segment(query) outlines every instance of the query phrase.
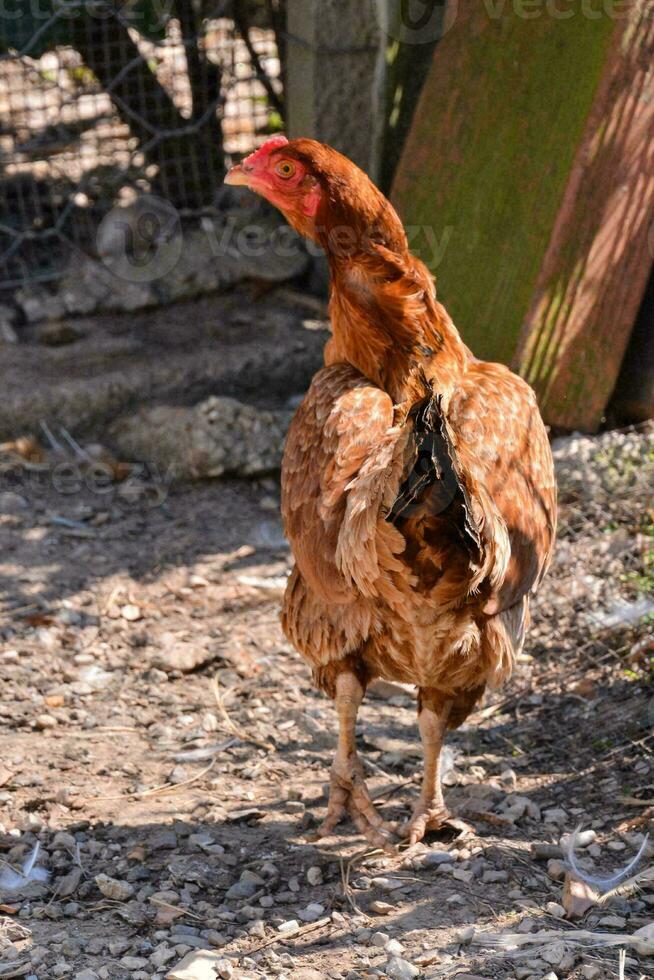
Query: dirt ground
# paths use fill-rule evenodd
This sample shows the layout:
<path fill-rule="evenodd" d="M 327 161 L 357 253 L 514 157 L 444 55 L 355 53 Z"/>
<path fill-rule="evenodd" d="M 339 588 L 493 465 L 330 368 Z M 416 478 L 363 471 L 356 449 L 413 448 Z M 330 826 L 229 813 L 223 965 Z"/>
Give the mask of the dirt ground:
<path fill-rule="evenodd" d="M 5 465 L 0 487 L 0 678 L 0 875 L 35 853 L 50 878 L 0 890 L 0 978 L 164 978 L 186 957 L 213 950 L 214 963 L 179 976 L 331 978 L 398 977 L 514 978 L 653 977 L 653 961 L 630 948 L 621 967 L 619 947 L 582 949 L 568 933 L 574 927 L 622 936 L 650 924 L 654 916 L 654 880 L 615 896 L 572 925 L 563 917 L 559 837 L 579 825 L 592 831 L 579 858 L 589 867 L 615 871 L 634 855 L 654 815 L 654 690 L 651 685 L 654 515 L 650 477 L 620 447 L 584 442 L 579 474 L 574 465 L 576 446 L 565 448 L 561 531 L 556 563 L 536 604 L 534 628 L 513 679 L 449 739 L 447 792 L 451 806 L 476 827 L 467 840 L 434 835 L 410 855 L 371 853 L 349 824 L 318 844 L 308 839 L 326 803 L 325 786 L 336 737 L 332 705 L 312 688 L 308 670 L 282 637 L 277 616 L 290 558 L 279 521 L 277 478 L 151 487 L 117 484 L 98 492 L 54 485 L 49 474 Z M 413 693 L 383 684 L 367 696 L 360 723 L 360 744 L 372 789 L 389 818 L 406 816 L 419 779 L 420 755 Z M 529 935 L 544 928 L 555 934 L 516 949 L 494 945 L 485 933 Z"/>

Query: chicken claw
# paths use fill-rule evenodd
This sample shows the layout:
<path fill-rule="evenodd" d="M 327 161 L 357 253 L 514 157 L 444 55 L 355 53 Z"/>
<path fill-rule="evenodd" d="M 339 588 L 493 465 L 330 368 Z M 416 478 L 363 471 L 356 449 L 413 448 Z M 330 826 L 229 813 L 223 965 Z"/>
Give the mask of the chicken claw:
<path fill-rule="evenodd" d="M 444 828 L 458 831 L 459 836 L 468 836 L 473 832 L 473 828 L 464 821 L 450 815 L 447 807 L 437 802 L 430 806 L 419 800 L 415 807 L 411 818 L 399 826 L 397 833 L 402 837 L 406 838 L 411 846 L 420 842 L 428 831 L 437 830 Z"/>
<path fill-rule="evenodd" d="M 424 752 L 424 767 L 421 793 L 413 809 L 412 817 L 400 827 L 398 833 L 407 840 L 411 846 L 421 841 L 428 831 L 447 827 L 468 835 L 474 829 L 463 821 L 450 816 L 444 801 L 441 780 L 441 755 L 443 740 L 452 704 L 437 691 L 429 688 L 421 688 L 419 702 L 419 726 Z"/>
<path fill-rule="evenodd" d="M 407 839 L 410 846 L 420 842 L 429 830 L 437 830 L 450 823 L 450 815 L 446 807 L 437 802 L 433 806 L 429 806 L 419 799 L 414 808 L 411 818 L 400 826 L 398 832 L 401 836 Z"/>
<path fill-rule="evenodd" d="M 330 790 L 327 814 L 317 831 L 313 839 L 317 840 L 330 834 L 347 812 L 350 816 L 357 829 L 372 846 L 395 853 L 395 849 L 387 835 L 397 832 L 397 823 L 384 820 L 375 807 L 364 780 L 362 765 L 358 756 L 354 755 L 343 761 L 337 756 L 330 773 Z"/>

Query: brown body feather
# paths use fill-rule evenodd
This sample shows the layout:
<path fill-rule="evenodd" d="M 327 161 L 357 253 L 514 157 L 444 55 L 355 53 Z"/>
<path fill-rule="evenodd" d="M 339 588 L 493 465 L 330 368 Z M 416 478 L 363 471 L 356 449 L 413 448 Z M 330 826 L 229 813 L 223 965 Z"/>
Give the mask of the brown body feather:
<path fill-rule="evenodd" d="M 325 246 L 332 270 L 332 337 L 325 350 L 325 368 L 317 374 L 291 425 L 283 461 L 282 506 L 285 528 L 297 563 L 286 592 L 282 620 L 285 633 L 313 668 L 316 681 L 329 692 L 345 657 L 365 679 L 378 675 L 433 689 L 454 703 L 448 724 L 459 725 L 488 686 L 507 678 L 524 638 L 530 595 L 541 580 L 551 557 L 556 523 L 556 489 L 549 443 L 532 390 L 504 366 L 477 361 L 464 345 L 444 308 L 436 301 L 432 280 L 425 266 L 409 253 L 399 217 L 368 178 L 337 154 L 310 141 L 294 141 L 293 152 L 299 161 L 308 161 L 327 193 L 311 228 L 296 224 Z M 415 481 L 416 497 L 398 513 L 394 506 L 422 457 L 419 406 L 428 406 L 443 467 L 435 460 L 429 479 Z"/>

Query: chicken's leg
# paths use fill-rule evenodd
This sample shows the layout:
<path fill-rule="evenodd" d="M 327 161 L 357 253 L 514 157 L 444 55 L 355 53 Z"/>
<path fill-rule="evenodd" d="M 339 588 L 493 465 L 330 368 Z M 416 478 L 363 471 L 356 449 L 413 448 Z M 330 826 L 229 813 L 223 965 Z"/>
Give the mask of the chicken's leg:
<path fill-rule="evenodd" d="M 315 835 L 316 839 L 329 835 L 347 811 L 358 830 L 373 846 L 388 849 L 390 844 L 387 834 L 396 830 L 396 825 L 383 819 L 374 806 L 363 777 L 363 768 L 356 751 L 355 728 L 358 710 L 364 695 L 364 688 L 353 672 L 343 671 L 337 676 L 335 700 L 339 724 L 339 734 L 337 752 L 330 772 L 330 791 L 327 815 Z"/>
<path fill-rule="evenodd" d="M 421 688 L 419 692 L 419 712 L 418 721 L 424 752 L 424 768 L 421 792 L 415 805 L 411 819 L 403 825 L 400 831 L 412 845 L 423 839 L 427 830 L 440 828 L 451 819 L 444 801 L 441 780 L 441 752 L 452 702 L 444 699 L 442 694 L 431 689 Z"/>

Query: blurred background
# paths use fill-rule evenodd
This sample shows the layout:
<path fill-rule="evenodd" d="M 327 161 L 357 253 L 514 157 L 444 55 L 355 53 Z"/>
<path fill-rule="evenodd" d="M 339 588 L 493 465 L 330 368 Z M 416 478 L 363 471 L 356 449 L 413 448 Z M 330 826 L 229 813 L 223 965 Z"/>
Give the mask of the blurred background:
<path fill-rule="evenodd" d="M 407 225 L 413 246 L 437 276 L 439 295 L 477 355 L 510 363 L 536 387 L 548 423 L 564 432 L 641 421 L 654 415 L 654 101 L 651 72 L 654 23 L 648 4 L 613 0 L 460 3 L 441 0 L 136 0 L 26 0 L 7 7 L 0 22 L 0 341 L 5 361 L 9 344 L 59 344 L 97 333 L 88 315 L 138 311 L 230 289 L 243 281 L 298 286 L 305 297 L 326 298 L 326 273 L 319 257 L 280 231 L 278 218 L 263 206 L 221 186 L 226 168 L 277 131 L 313 136 L 336 146 L 368 171 L 392 198 Z M 0 430 L 15 429 L 15 419 L 0 419 Z M 90 413 L 65 422 L 90 423 Z M 216 309 L 214 339 L 221 337 Z"/>

